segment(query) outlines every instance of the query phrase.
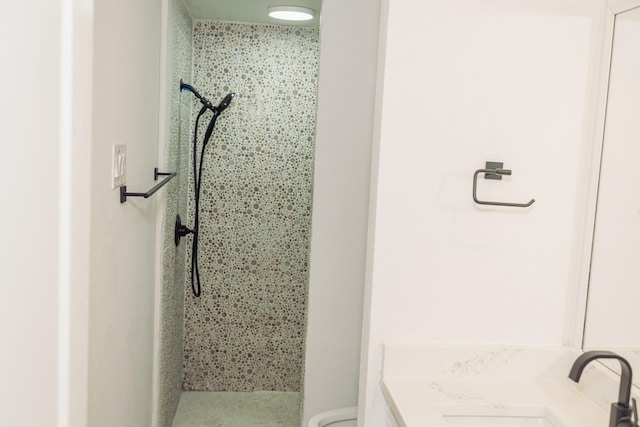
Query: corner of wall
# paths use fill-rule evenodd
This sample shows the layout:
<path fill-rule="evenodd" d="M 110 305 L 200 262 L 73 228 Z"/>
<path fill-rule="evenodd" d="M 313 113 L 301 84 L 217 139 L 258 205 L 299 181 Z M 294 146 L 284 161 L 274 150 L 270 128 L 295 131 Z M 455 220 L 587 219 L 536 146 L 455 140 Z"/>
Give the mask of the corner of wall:
<path fill-rule="evenodd" d="M 156 267 L 154 343 L 154 390 L 152 414 L 152 426 L 157 427 L 170 427 L 181 396 L 183 373 L 184 293 L 184 270 L 186 252 L 184 240 L 177 248 L 174 243 L 174 223 L 177 213 L 186 218 L 183 200 L 188 183 L 188 166 L 185 161 L 185 149 L 189 144 L 183 132 L 188 131 L 190 120 L 189 109 L 182 108 L 178 83 L 180 79 L 189 80 L 191 72 L 191 20 L 182 0 L 163 0 L 163 24 L 161 40 L 160 111 L 159 117 L 160 129 L 158 156 L 158 165 L 165 171 L 179 173 L 176 177 L 157 198 L 156 231 L 158 236 L 156 244 Z"/>
<path fill-rule="evenodd" d="M 365 265 L 375 99 L 379 22 L 379 3 L 365 0 L 336 1 L 324 1 L 322 15 L 317 140 L 314 174 L 314 193 L 311 248 L 308 320 L 305 364 L 303 426 L 314 415 L 328 410 L 355 405 L 358 399 Z"/>
<path fill-rule="evenodd" d="M 382 354 L 379 348 L 382 340 L 376 327 L 372 327 L 373 279 L 377 193 L 383 101 L 384 74 L 386 55 L 387 25 L 389 13 L 390 0 L 381 0 L 379 27 L 376 84 L 375 111 L 371 160 L 371 169 L 369 211 L 366 251 L 366 266 L 364 287 L 363 304 L 362 338 L 359 376 L 358 417 L 358 425 L 363 426 L 377 423 L 376 419 L 383 419 L 379 416 L 385 405 L 379 402 L 380 395 L 379 384 L 381 377 L 382 359 L 369 359 L 370 354 Z"/>

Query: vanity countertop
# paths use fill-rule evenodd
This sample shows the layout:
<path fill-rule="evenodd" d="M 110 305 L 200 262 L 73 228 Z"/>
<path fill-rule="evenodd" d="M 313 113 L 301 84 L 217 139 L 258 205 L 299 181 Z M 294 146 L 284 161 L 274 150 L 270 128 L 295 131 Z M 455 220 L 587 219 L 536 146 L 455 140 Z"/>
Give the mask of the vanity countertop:
<path fill-rule="evenodd" d="M 592 362 L 586 369 L 579 384 L 572 382 L 567 376 L 572 363 L 580 353 L 567 348 L 477 347 L 400 345 L 388 345 L 385 349 L 382 389 L 390 408 L 400 425 L 406 427 L 445 427 L 449 425 L 444 416 L 544 417 L 555 427 L 607 427 L 609 423 L 609 406 L 617 397 L 617 378 Z"/>

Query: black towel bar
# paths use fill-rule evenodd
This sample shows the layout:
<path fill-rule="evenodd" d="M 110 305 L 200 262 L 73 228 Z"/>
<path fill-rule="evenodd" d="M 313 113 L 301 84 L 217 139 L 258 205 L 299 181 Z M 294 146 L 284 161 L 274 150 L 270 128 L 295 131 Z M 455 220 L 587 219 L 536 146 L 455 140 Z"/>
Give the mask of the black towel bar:
<path fill-rule="evenodd" d="M 155 186 L 145 193 L 141 193 L 127 192 L 127 186 L 120 186 L 120 203 L 123 203 L 127 201 L 127 197 L 141 197 L 148 198 L 156 192 L 166 184 L 178 174 L 175 172 L 172 173 L 158 172 L 158 168 L 154 168 L 154 180 L 158 180 L 158 176 L 166 176 L 166 178 Z"/>

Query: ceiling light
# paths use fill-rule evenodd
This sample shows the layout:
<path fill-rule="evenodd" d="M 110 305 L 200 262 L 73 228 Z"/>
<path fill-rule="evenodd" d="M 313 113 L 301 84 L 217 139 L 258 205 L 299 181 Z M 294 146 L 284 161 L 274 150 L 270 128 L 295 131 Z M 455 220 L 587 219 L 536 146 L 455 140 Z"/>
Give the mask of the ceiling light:
<path fill-rule="evenodd" d="M 308 8 L 296 6 L 272 6 L 267 9 L 269 16 L 275 19 L 283 20 L 296 21 L 304 21 L 313 19 L 313 15 L 314 11 Z"/>

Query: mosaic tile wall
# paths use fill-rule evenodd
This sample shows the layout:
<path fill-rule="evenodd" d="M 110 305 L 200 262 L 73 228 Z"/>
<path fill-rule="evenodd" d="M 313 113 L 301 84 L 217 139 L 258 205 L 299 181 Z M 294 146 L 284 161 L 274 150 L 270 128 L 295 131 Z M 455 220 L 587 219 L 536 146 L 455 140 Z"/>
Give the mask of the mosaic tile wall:
<path fill-rule="evenodd" d="M 202 188 L 200 238 L 200 269 L 202 277 L 202 296 L 196 299 L 190 291 L 189 270 L 186 277 L 184 356 L 184 390 L 237 391 L 273 390 L 299 391 L 302 378 L 304 337 L 308 280 L 308 259 L 311 219 L 312 184 L 319 39 L 318 29 L 208 21 L 196 21 L 193 28 L 193 70 L 195 87 L 216 105 L 228 92 L 235 92 L 236 96 L 230 107 L 221 114 L 206 153 Z M 200 134 L 204 134 L 208 120 L 204 120 Z M 200 106 L 194 103 L 193 118 Z"/>
<path fill-rule="evenodd" d="M 172 9 L 169 15 L 171 20 L 168 41 L 168 54 L 171 69 L 167 72 L 169 89 L 166 101 L 168 108 L 165 124 L 167 131 L 167 139 L 163 148 L 165 161 L 161 168 L 167 171 L 178 171 L 178 176 L 163 189 L 162 194 L 164 202 L 158 209 L 164 209 L 162 241 L 163 253 L 162 290 L 160 342 L 158 411 L 157 416 L 159 427 L 170 427 L 179 402 L 182 390 L 183 372 L 184 278 L 184 267 L 186 260 L 186 244 L 182 243 L 177 249 L 174 243 L 174 221 L 178 212 L 184 219 L 187 215 L 187 194 L 189 171 L 188 165 L 191 104 L 191 97 L 179 93 L 179 82 L 181 78 L 187 81 L 191 79 L 192 51 L 192 22 L 184 5 L 181 0 L 173 0 L 169 3 Z"/>

